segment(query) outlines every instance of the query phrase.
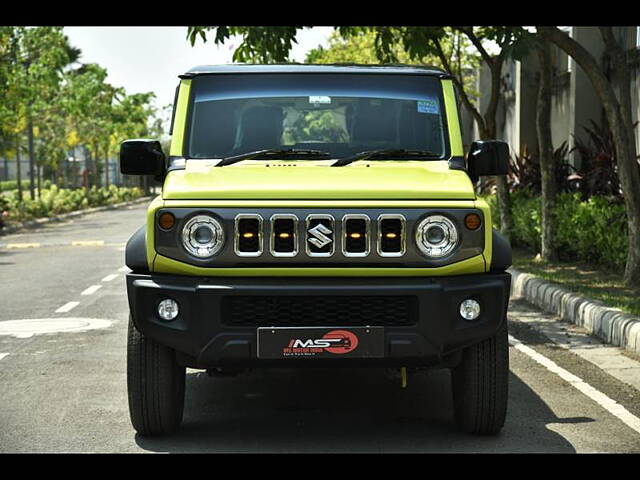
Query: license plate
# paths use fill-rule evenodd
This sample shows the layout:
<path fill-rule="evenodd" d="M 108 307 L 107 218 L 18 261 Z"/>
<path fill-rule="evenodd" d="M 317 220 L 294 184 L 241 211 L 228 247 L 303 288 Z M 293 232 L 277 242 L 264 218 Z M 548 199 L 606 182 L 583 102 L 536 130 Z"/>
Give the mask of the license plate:
<path fill-rule="evenodd" d="M 379 358 L 384 356 L 384 327 L 375 326 L 371 327 L 258 327 L 258 358 L 275 359 L 288 358 L 292 359 L 315 358 Z"/>

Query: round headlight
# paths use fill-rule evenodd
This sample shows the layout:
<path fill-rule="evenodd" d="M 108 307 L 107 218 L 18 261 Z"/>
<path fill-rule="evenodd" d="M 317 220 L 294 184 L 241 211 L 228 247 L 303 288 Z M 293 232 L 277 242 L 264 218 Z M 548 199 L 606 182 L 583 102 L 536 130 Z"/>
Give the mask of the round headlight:
<path fill-rule="evenodd" d="M 197 215 L 186 222 L 182 230 L 182 240 L 185 250 L 190 254 L 199 258 L 207 258 L 212 256 L 219 252 L 224 244 L 224 233 L 221 225 L 217 220 L 210 216 L 206 215 Z"/>
<path fill-rule="evenodd" d="M 421 252 L 427 256 L 433 258 L 439 258 L 447 256 L 454 250 L 458 243 L 458 232 L 454 223 L 446 217 L 439 215 L 433 215 L 427 217 L 420 222 L 416 230 L 416 243 Z"/>

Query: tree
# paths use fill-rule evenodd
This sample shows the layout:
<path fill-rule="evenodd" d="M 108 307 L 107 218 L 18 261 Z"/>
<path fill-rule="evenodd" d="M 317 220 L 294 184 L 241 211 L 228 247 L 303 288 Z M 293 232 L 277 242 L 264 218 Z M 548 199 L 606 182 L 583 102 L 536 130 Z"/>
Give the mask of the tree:
<path fill-rule="evenodd" d="M 536 126 L 538 142 L 541 179 L 542 222 L 541 243 L 541 256 L 544 261 L 552 261 L 557 260 L 557 252 L 554 237 L 554 224 L 552 213 L 555 205 L 557 184 L 555 176 L 556 168 L 554 162 L 551 125 L 552 69 L 550 47 L 549 42 L 543 38 L 537 44 L 536 49 L 540 65 L 540 80 L 537 100 L 536 119 Z"/>
<path fill-rule="evenodd" d="M 20 109 L 24 108 L 26 118 L 29 158 L 30 195 L 35 199 L 34 188 L 35 148 L 34 141 L 34 118 L 41 119 L 41 113 L 48 108 L 48 101 L 59 86 L 61 78 L 62 70 L 70 61 L 70 54 L 74 55 L 79 51 L 70 47 L 67 39 L 62 33 L 62 27 L 9 27 L 13 29 L 11 33 L 11 59 L 8 72 L 13 89 L 15 103 Z"/>
<path fill-rule="evenodd" d="M 22 141 L 21 134 L 26 127 L 26 110 L 22 101 L 23 93 L 20 77 L 15 76 L 15 68 L 21 30 L 17 27 L 1 27 L 0 34 L 1 53 L 0 72 L 0 96 L 3 100 L 0 104 L 0 134 L 6 139 L 5 143 L 13 143 L 15 152 L 18 193 L 18 199 L 21 203 L 23 198 L 22 185 L 21 158 L 20 159 Z"/>
<path fill-rule="evenodd" d="M 630 75 L 625 50 L 616 39 L 611 27 L 599 27 L 605 46 L 605 55 L 610 58 L 615 72 L 614 80 L 610 80 L 596 58 L 574 39 L 556 27 L 546 27 L 538 26 L 537 30 L 542 36 L 559 47 L 575 60 L 588 77 L 603 106 L 608 123 L 612 131 L 615 147 L 618 172 L 627 212 L 629 245 L 624 275 L 624 280 L 627 285 L 638 285 L 640 281 L 640 168 L 638 163 L 631 109 Z"/>

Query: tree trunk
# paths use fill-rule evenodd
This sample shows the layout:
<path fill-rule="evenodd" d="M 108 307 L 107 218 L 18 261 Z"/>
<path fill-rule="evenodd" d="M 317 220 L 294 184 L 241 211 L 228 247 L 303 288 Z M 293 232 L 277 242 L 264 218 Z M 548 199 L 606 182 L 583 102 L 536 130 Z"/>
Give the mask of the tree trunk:
<path fill-rule="evenodd" d="M 89 150 L 85 147 L 84 148 L 84 158 L 85 168 L 83 174 L 83 185 L 85 189 L 85 191 L 88 191 L 89 187 L 89 180 L 90 158 L 90 154 Z"/>
<path fill-rule="evenodd" d="M 619 177 L 624 197 L 628 222 L 628 233 L 629 245 L 624 276 L 624 280 L 627 285 L 636 286 L 640 283 L 640 169 L 638 165 L 635 143 L 633 125 L 626 119 L 610 82 L 603 72 L 595 58 L 581 45 L 560 30 L 554 27 L 536 27 L 539 32 L 563 50 L 577 62 L 589 78 L 604 107 L 605 113 L 612 132 L 616 151 L 616 157 Z"/>
<path fill-rule="evenodd" d="M 108 155 L 109 157 L 108 147 L 105 150 L 105 187 L 109 187 L 109 162 Z"/>
<path fill-rule="evenodd" d="M 41 171 L 42 169 L 40 165 L 36 164 L 36 176 L 37 184 L 36 182 L 37 188 L 37 194 L 39 200 L 41 197 Z"/>
<path fill-rule="evenodd" d="M 93 163 L 93 175 L 96 188 L 100 188 L 99 162 L 99 152 L 97 144 L 95 146 L 94 144 Z"/>
<path fill-rule="evenodd" d="M 537 100 L 536 126 L 539 149 L 539 156 L 541 176 L 542 225 L 541 246 L 541 255 L 543 260 L 547 262 L 557 260 L 557 251 L 555 246 L 553 212 L 557 193 L 556 188 L 555 167 L 554 163 L 551 124 L 551 93 L 552 72 L 549 42 L 543 39 L 537 49 L 538 56 L 540 61 L 540 81 Z"/>
<path fill-rule="evenodd" d="M 18 198 L 19 203 L 23 203 L 23 195 L 22 186 L 21 179 L 22 181 L 21 174 L 21 169 L 20 146 L 20 138 L 18 134 L 16 137 L 16 174 L 17 178 Z"/>
<path fill-rule="evenodd" d="M 34 183 L 34 164 L 33 129 L 33 125 L 30 108 L 29 106 L 27 113 L 28 117 L 27 123 L 28 142 L 29 164 L 29 182 L 30 196 L 31 200 L 35 200 Z"/>
<path fill-rule="evenodd" d="M 72 160 L 71 165 L 71 188 L 77 188 L 78 186 L 78 171 L 76 159 L 76 148 L 74 147 L 71 152 L 71 156 Z"/>

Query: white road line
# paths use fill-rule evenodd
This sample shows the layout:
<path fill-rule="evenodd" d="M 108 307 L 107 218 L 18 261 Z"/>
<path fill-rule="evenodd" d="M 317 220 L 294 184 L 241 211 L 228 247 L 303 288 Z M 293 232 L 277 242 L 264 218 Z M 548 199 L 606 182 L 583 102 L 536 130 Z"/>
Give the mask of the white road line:
<path fill-rule="evenodd" d="M 39 243 L 10 243 L 6 245 L 7 250 L 8 249 L 13 249 L 32 248 L 37 248 L 41 246 L 41 244 Z"/>
<path fill-rule="evenodd" d="M 597 403 L 610 413 L 618 418 L 629 427 L 640 434 L 640 419 L 631 413 L 623 406 L 603 393 L 599 391 L 578 377 L 561 367 L 551 360 L 524 344 L 509 334 L 509 341 L 511 345 L 519 351 L 530 357 L 538 363 L 557 375 Z"/>
<path fill-rule="evenodd" d="M 0 360 L 1 360 L 10 354 L 8 353 L 0 353 Z"/>
<path fill-rule="evenodd" d="M 73 246 L 104 246 L 104 240 L 91 240 L 87 241 L 72 241 L 71 244 Z"/>
<path fill-rule="evenodd" d="M 130 269 L 126 266 L 124 266 L 120 268 L 117 270 L 120 272 L 128 272 L 129 270 Z"/>
<path fill-rule="evenodd" d="M 56 310 L 55 313 L 64 313 L 68 312 L 77 306 L 80 302 L 75 301 L 71 301 Z"/>
<path fill-rule="evenodd" d="M 109 282 L 118 277 L 118 275 L 116 274 L 112 274 L 108 275 L 101 280 L 103 282 Z"/>
<path fill-rule="evenodd" d="M 102 288 L 102 285 L 93 285 L 89 287 L 82 292 L 81 295 L 91 295 L 101 288 Z"/>

